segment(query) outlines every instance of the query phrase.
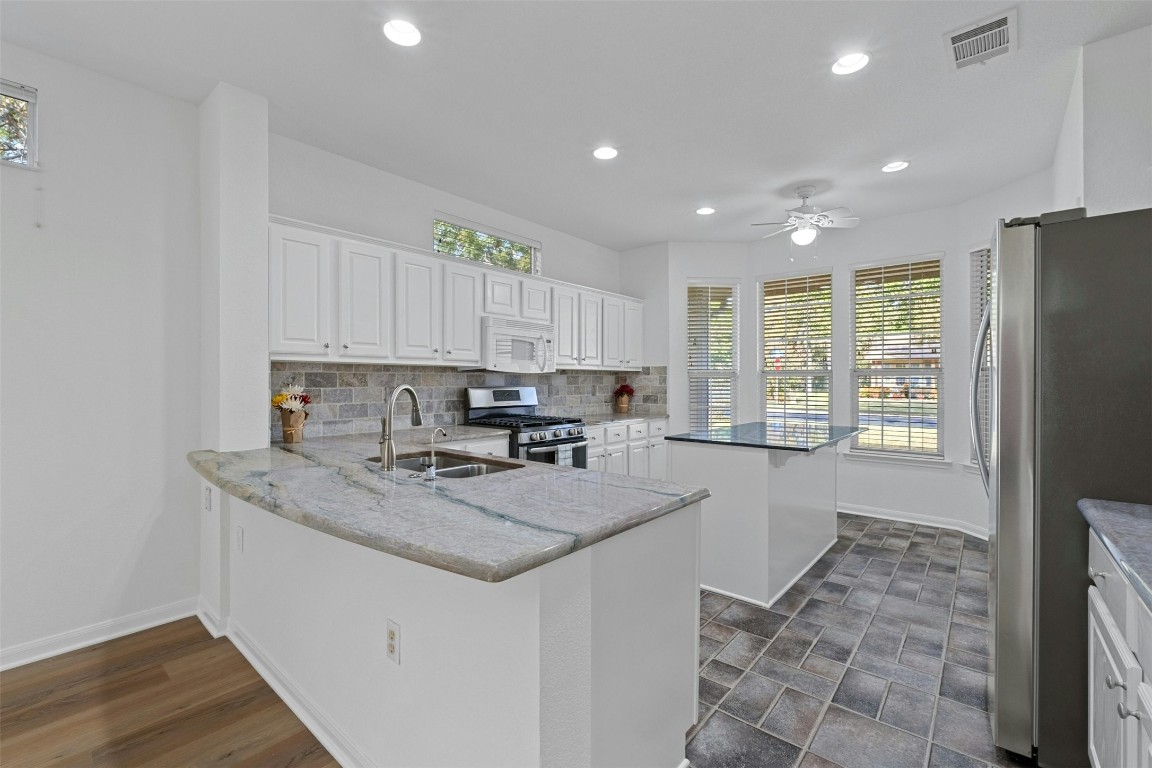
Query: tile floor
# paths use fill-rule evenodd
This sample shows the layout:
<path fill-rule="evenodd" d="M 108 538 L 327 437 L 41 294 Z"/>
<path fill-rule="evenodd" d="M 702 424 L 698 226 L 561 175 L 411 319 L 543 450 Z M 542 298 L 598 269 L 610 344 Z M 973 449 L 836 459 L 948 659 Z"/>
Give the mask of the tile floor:
<path fill-rule="evenodd" d="M 770 610 L 703 590 L 701 594 L 699 722 L 688 734 L 687 756 L 694 768 L 978 768 L 1016 765 L 1011 756 L 993 747 L 987 710 L 988 624 L 987 542 L 951 530 L 840 514 L 838 542 Z"/>

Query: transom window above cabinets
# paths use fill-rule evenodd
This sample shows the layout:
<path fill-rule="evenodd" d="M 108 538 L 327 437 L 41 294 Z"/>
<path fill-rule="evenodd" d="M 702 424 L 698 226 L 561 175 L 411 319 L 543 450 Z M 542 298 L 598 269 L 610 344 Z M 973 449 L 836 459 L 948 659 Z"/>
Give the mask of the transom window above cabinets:
<path fill-rule="evenodd" d="M 32 169 L 37 165 L 36 146 L 36 121 L 37 89 L 5 80 L 0 82 L 0 159 L 8 163 Z"/>
<path fill-rule="evenodd" d="M 487 265 L 535 275 L 540 274 L 540 262 L 541 246 L 539 242 L 480 224 L 438 213 L 433 222 L 433 250 L 438 253 L 478 262 Z"/>

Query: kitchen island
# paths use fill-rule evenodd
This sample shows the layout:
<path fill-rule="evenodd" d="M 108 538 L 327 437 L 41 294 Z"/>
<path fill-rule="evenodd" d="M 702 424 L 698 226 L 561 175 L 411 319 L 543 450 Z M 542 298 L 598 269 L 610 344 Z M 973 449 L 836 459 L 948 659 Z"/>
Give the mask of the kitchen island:
<path fill-rule="evenodd" d="M 701 517 L 701 584 L 706 589 L 766 606 L 771 605 L 836 542 L 836 443 L 860 433 L 861 429 L 816 423 L 783 424 L 754 422 L 669 436 L 672 478 L 691 485 L 707 479 L 711 494 Z"/>
<path fill-rule="evenodd" d="M 695 722 L 699 503 L 708 490 L 509 459 L 483 459 L 512 468 L 492 474 L 427 481 L 407 470 L 384 471 L 368 459 L 378 453 L 377 435 L 352 435 L 231 453 L 193 452 L 188 461 L 207 482 L 221 489 L 220 608 L 205 621 L 228 635 L 345 766 L 588 766 L 613 765 L 677 767 L 684 759 L 684 732 Z M 396 434 L 399 456 L 426 448 L 430 429 Z"/>

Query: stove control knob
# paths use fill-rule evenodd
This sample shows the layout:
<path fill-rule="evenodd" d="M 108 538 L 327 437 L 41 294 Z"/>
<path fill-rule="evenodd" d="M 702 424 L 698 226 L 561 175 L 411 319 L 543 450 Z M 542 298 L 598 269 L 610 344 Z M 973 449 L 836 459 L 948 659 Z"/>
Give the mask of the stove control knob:
<path fill-rule="evenodd" d="M 545 439 L 545 435 L 540 432 L 535 432 L 530 435 L 530 441 L 539 441 Z"/>
<path fill-rule="evenodd" d="M 559 438 L 563 436 L 563 430 L 559 429 L 555 429 L 552 434 L 554 438 Z"/>
<path fill-rule="evenodd" d="M 579 434 L 579 430 L 575 428 L 571 428 L 567 431 L 568 436 L 578 436 Z"/>

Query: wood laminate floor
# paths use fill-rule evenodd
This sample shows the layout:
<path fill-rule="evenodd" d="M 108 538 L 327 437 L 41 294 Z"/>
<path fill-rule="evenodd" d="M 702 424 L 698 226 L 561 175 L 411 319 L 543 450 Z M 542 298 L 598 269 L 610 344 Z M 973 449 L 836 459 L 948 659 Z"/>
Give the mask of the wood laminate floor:
<path fill-rule="evenodd" d="M 0 673 L 0 764 L 7 768 L 29 768 L 45 766 L 154 766 L 158 768 L 183 768 L 187 766 L 250 766 L 254 768 L 339 768 L 335 761 L 226 638 L 212 639 L 197 618 L 192 617 Z"/>

